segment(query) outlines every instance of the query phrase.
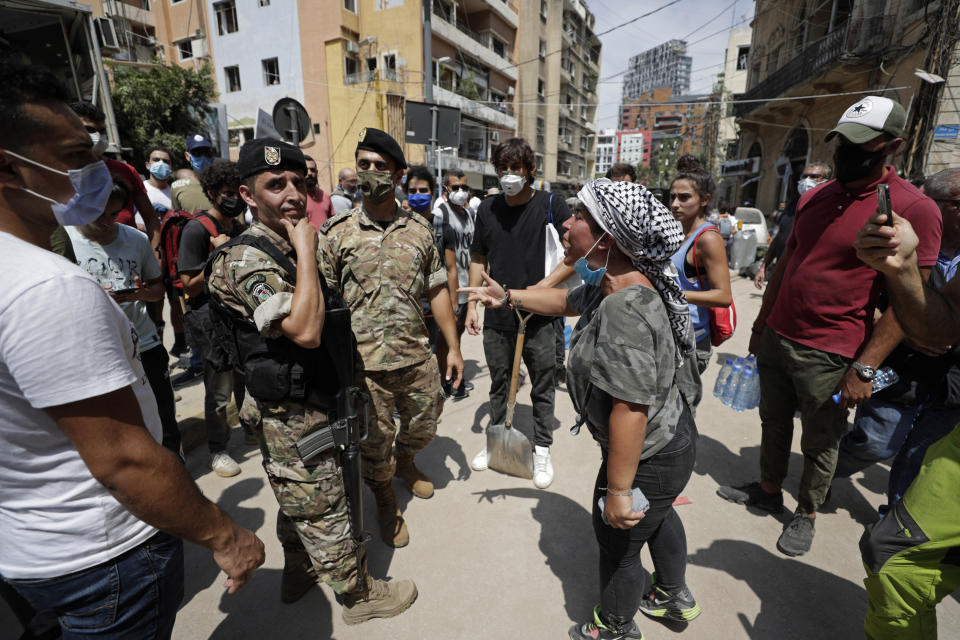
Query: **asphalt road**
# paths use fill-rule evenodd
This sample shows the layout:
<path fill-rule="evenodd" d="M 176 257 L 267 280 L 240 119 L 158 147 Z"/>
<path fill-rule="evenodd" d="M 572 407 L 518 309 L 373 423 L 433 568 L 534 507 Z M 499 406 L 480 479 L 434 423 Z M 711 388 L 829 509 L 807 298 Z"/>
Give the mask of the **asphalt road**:
<path fill-rule="evenodd" d="M 575 437 L 568 432 L 575 415 L 565 390 L 557 390 L 555 443 L 551 450 L 557 477 L 550 488 L 538 491 L 530 482 L 491 471 L 473 472 L 468 462 L 483 445 L 489 383 L 480 338 L 465 336 L 463 351 L 475 389 L 467 400 L 446 403 L 435 441 L 417 457 L 418 464 L 435 482 L 437 493 L 430 500 L 415 499 L 398 480 L 395 485 L 410 532 L 410 546 L 396 551 L 379 541 L 371 493 L 365 493 L 369 567 L 375 577 L 414 578 L 420 591 L 417 602 L 399 617 L 347 627 L 329 588 L 319 586 L 294 605 L 281 604 L 279 592 L 283 555 L 275 534 L 276 503 L 263 474 L 258 448 L 243 446 L 239 429 L 234 430 L 232 449 L 244 469 L 237 478 L 218 478 L 206 468 L 205 446 L 193 449 L 188 456 L 188 466 L 204 493 L 265 540 L 268 560 L 244 589 L 231 597 L 221 586 L 224 579 L 206 550 L 188 543 L 186 551 L 186 592 L 174 632 L 174 639 L 342 639 L 387 640 L 515 638 L 562 639 L 573 624 L 588 619 L 598 599 L 597 552 L 590 516 L 590 495 L 601 455 L 586 431 Z M 867 602 L 857 541 L 883 501 L 888 465 L 879 465 L 834 485 L 833 498 L 818 518 L 812 552 L 792 560 L 776 551 L 775 543 L 794 506 L 801 465 L 798 422 L 783 514 L 778 517 L 751 512 L 715 496 L 716 485 L 757 479 L 760 431 L 757 410 L 738 413 L 723 406 L 710 393 L 724 357 L 745 355 L 750 326 L 761 299 L 750 281 L 734 277 L 733 289 L 741 325 L 733 338 L 718 349 L 704 376 L 705 396 L 696 418 L 700 432 L 696 470 L 683 494 L 691 503 L 678 507 L 688 537 L 688 584 L 704 612 L 689 625 L 654 622 L 638 613 L 637 620 L 646 638 L 731 639 L 863 638 L 862 621 Z M 191 445 L 202 439 L 195 416 L 202 413 L 202 388 L 196 384 L 182 390 L 178 408 Z M 940 638 L 960 638 L 960 604 L 956 593 L 939 606 Z M 527 385 L 520 390 L 517 424 L 528 432 L 532 421 Z M 18 624 L 0 603 L 0 638 L 17 638 Z"/>

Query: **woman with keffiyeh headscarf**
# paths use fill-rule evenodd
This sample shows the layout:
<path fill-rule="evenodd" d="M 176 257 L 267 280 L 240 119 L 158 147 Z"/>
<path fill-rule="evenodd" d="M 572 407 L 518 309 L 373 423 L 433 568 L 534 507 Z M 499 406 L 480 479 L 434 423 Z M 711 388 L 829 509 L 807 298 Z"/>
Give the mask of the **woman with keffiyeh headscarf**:
<path fill-rule="evenodd" d="M 546 315 L 582 315 L 572 339 L 568 363 L 568 388 L 575 407 L 602 450 L 602 462 L 595 485 L 593 523 L 600 549 L 601 598 L 591 621 L 570 629 L 573 640 L 643 638 L 633 619 L 638 608 L 648 615 L 690 621 L 701 612 L 685 583 L 686 541 L 682 523 L 672 505 L 692 474 L 696 451 L 697 430 L 686 397 L 700 390 L 693 357 L 694 343 L 686 299 L 672 276 L 670 257 L 683 242 L 682 228 L 668 210 L 641 185 L 600 179 L 587 184 L 578 195 L 580 202 L 573 217 L 565 225 L 569 247 L 564 263 L 574 266 L 586 284 L 572 291 L 557 289 L 505 290 L 484 273 L 486 286 L 466 289 L 472 298 L 491 308 L 505 306 Z M 649 543 L 658 581 L 652 587 L 640 560 L 640 550 Z"/>

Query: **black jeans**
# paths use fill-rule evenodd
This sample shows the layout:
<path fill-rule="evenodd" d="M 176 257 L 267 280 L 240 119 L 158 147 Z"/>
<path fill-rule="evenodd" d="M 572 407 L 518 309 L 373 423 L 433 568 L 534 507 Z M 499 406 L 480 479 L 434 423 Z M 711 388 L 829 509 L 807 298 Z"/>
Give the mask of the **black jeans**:
<path fill-rule="evenodd" d="M 644 545 L 649 543 L 658 586 L 671 594 L 685 586 L 686 546 L 685 530 L 672 504 L 689 480 L 694 466 L 696 451 L 697 430 L 689 411 L 685 409 L 680 419 L 675 436 L 659 453 L 639 463 L 633 486 L 640 489 L 650 502 L 650 508 L 636 526 L 623 530 L 604 524 L 597 503 L 600 497 L 606 494 L 607 478 L 606 452 L 596 480 L 593 503 L 593 523 L 600 550 L 599 568 L 601 592 L 601 610 L 605 619 L 614 624 L 625 624 L 636 614 L 641 598 L 649 588 L 646 572 L 642 566 L 640 553 Z"/>
<path fill-rule="evenodd" d="M 181 445 L 181 436 L 176 418 L 175 397 L 170 381 L 168 364 L 169 356 L 162 343 L 141 353 L 141 360 L 143 368 L 156 400 L 162 427 L 162 445 L 172 451 L 179 457 Z"/>
<path fill-rule="evenodd" d="M 552 321 L 538 326 L 527 326 L 522 355 L 531 379 L 531 396 L 533 407 L 535 445 L 549 447 L 553 440 L 556 356 L 555 351 L 555 330 Z M 491 412 L 491 424 L 501 424 L 505 421 L 510 380 L 516 346 L 517 333 L 485 328 L 483 334 L 483 345 L 491 382 L 490 396 Z"/>

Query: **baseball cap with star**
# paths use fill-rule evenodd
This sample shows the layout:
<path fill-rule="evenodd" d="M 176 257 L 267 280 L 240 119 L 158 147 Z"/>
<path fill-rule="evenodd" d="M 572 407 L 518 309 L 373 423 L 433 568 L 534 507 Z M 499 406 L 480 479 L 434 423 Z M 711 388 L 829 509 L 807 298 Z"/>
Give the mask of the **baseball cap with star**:
<path fill-rule="evenodd" d="M 861 144 L 872 140 L 883 133 L 887 133 L 896 138 L 903 137 L 906 120 L 906 114 L 904 108 L 898 103 L 886 97 L 874 96 L 867 96 L 858 101 L 846 110 L 839 120 L 837 126 L 826 135 L 825 141 L 830 141 L 836 134 L 841 134 L 851 142 L 857 144 Z"/>

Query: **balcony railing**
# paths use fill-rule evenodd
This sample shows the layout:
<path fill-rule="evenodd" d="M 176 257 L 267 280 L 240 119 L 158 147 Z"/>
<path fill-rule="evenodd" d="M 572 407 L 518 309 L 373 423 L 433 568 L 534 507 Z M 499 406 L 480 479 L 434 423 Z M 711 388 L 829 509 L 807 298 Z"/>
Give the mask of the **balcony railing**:
<path fill-rule="evenodd" d="M 742 95 L 742 100 L 754 100 L 778 97 L 791 87 L 820 74 L 839 58 L 846 51 L 847 34 L 851 24 L 847 23 L 805 48 L 801 53 L 771 74 L 765 79 Z M 763 102 L 742 102 L 735 105 L 735 113 L 737 117 L 743 117 L 764 104 Z"/>

